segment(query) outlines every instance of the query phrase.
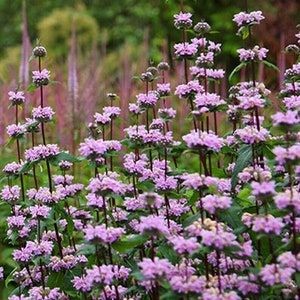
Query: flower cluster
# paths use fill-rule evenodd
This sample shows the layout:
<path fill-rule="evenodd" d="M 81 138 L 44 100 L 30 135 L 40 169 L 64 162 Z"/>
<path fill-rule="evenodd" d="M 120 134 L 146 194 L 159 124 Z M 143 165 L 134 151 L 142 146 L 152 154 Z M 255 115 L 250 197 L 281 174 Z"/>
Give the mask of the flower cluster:
<path fill-rule="evenodd" d="M 42 59 L 48 53 L 42 45 L 34 48 L 32 58 L 39 59 L 39 71 L 34 71 L 32 91 L 39 89 L 41 103 L 32 109 L 32 120 L 25 117 L 26 123 L 20 122 L 19 105 L 28 105 L 23 91 L 9 92 L 9 100 L 16 112 L 16 121 L 7 127 L 7 134 L 16 145 L 17 159 L 3 166 L 3 183 L 0 193 L 7 237 L 3 239 L 3 245 L 8 247 L 11 259 L 0 263 L 0 280 L 4 279 L 11 293 L 9 300 L 24 299 L 73 299 L 112 300 L 176 298 L 181 299 L 300 299 L 298 274 L 300 270 L 299 236 L 300 232 L 300 142 L 299 129 L 300 65 L 297 61 L 284 72 L 283 87 L 278 96 L 282 100 L 283 110 L 270 116 L 267 111 L 270 92 L 262 82 L 258 82 L 257 64 L 265 61 L 267 49 L 252 45 L 253 39 L 249 37 L 253 25 L 260 23 L 264 18 L 261 11 L 243 12 L 235 15 L 234 19 L 249 49 L 238 49 L 240 63 L 231 74 L 231 79 L 242 69 L 242 78 L 250 78 L 230 87 L 227 101 L 218 92 L 226 71 L 218 68 L 216 56 L 221 54 L 221 44 L 207 39 L 212 27 L 203 20 L 194 23 L 191 12 L 184 12 L 182 4 L 181 11 L 174 16 L 174 27 L 180 30 L 182 41 L 174 45 L 174 55 L 182 66 L 181 79 L 173 89 L 174 77 L 167 83 L 169 64 L 161 61 L 156 67 L 152 63 L 138 78 L 145 92 L 137 92 L 136 102 L 129 104 L 130 119 L 120 125 L 115 120 L 123 115 L 123 107 L 113 106 L 120 97 L 111 92 L 106 97 L 110 103 L 94 114 L 83 142 L 78 142 L 78 157 L 61 150 L 57 144 L 47 143 L 49 128 L 55 112 L 47 105 L 44 90 L 50 79 L 50 71 L 41 68 Z M 179 111 L 170 106 L 173 97 L 186 100 Z M 232 128 L 222 124 L 226 114 Z M 179 119 L 183 113 L 188 113 L 185 122 Z M 122 141 L 117 136 L 126 136 Z M 172 138 L 179 135 L 179 141 Z M 288 47 L 289 52 L 296 47 Z"/>

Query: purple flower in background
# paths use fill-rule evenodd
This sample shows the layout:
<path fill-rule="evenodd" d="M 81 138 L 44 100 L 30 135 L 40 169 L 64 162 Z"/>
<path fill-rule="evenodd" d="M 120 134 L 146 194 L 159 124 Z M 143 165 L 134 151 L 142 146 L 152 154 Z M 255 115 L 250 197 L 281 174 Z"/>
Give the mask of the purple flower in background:
<path fill-rule="evenodd" d="M 7 133 L 10 137 L 19 138 L 23 137 L 26 132 L 26 126 L 23 124 L 12 124 L 7 126 Z"/>
<path fill-rule="evenodd" d="M 268 285 L 273 286 L 276 284 L 287 284 L 293 279 L 291 278 L 295 271 L 294 269 L 288 267 L 284 268 L 277 264 L 268 264 L 270 265 L 265 265 L 261 270 L 259 274 L 263 282 L 264 282 Z"/>
<path fill-rule="evenodd" d="M 223 139 L 214 134 L 213 132 L 199 131 L 192 130 L 190 134 L 185 135 L 181 138 L 188 144 L 186 145 L 190 148 L 201 148 L 214 151 L 219 152 L 221 148 L 224 144 Z"/>
<path fill-rule="evenodd" d="M 106 142 L 101 139 L 96 140 L 92 138 L 86 138 L 83 143 L 80 143 L 80 146 L 78 150 L 80 154 L 86 157 L 88 158 L 86 159 L 94 159 L 99 157 L 106 153 L 108 150 L 108 146 Z"/>
<path fill-rule="evenodd" d="M 192 44 L 185 42 L 183 43 L 178 43 L 174 45 L 175 53 L 176 58 L 182 59 L 183 58 L 193 58 L 196 54 L 198 51 L 198 49 L 196 45 L 192 43 Z"/>
<path fill-rule="evenodd" d="M 283 102 L 286 107 L 286 108 L 290 109 L 294 109 L 299 110 L 300 108 L 300 96 L 294 95 L 292 95 L 288 97 L 284 97 Z"/>
<path fill-rule="evenodd" d="M 231 203 L 231 198 L 226 196 L 210 195 L 204 196 L 206 197 L 201 198 L 202 204 L 204 209 L 208 211 L 209 213 L 214 214 L 215 214 L 217 210 L 222 209 L 226 209 L 230 207 Z M 200 203 L 201 202 L 197 203 L 197 207 L 200 207 Z"/>
<path fill-rule="evenodd" d="M 158 83 L 157 86 L 157 91 L 160 97 L 164 97 L 170 95 L 171 92 L 170 83 L 164 83 L 162 84 Z"/>
<path fill-rule="evenodd" d="M 161 119 L 166 120 L 170 120 L 174 118 L 175 118 L 176 114 L 176 110 L 172 108 L 160 108 L 158 111 L 158 115 Z"/>
<path fill-rule="evenodd" d="M 261 20 L 262 20 L 266 17 L 263 16 L 261 11 L 255 11 L 248 13 L 244 12 L 240 12 L 240 13 L 234 15 L 233 21 L 236 22 L 239 27 L 248 25 L 252 23 L 255 24 L 259 24 Z"/>
<path fill-rule="evenodd" d="M 172 237 L 168 238 L 169 244 L 170 242 L 173 246 L 175 251 L 179 254 L 190 254 L 196 250 L 200 248 L 200 245 L 195 237 L 187 238 L 187 239 L 181 236 L 174 236 L 176 237 Z"/>
<path fill-rule="evenodd" d="M 97 225 L 93 227 L 92 225 L 87 225 L 83 230 L 85 239 L 92 242 L 99 242 L 108 243 L 110 244 L 119 239 L 125 232 L 126 231 L 122 228 L 118 227 L 108 227 L 107 228 L 105 224 L 101 225 Z"/>
<path fill-rule="evenodd" d="M 275 182 L 273 181 L 267 181 L 259 182 L 253 181 L 251 184 L 252 190 L 252 194 L 256 196 L 262 196 L 273 195 L 276 193 L 275 188 Z"/>
<path fill-rule="evenodd" d="M 40 106 L 36 108 L 33 108 L 32 113 L 33 118 L 38 121 L 41 122 L 47 122 L 52 120 L 54 112 L 53 111 L 51 107 L 42 107 Z"/>
<path fill-rule="evenodd" d="M 30 149 L 25 150 L 25 159 L 30 162 L 37 160 L 48 158 L 55 155 L 59 154 L 60 151 L 58 146 L 55 144 L 49 144 L 45 145 L 42 145 L 36 146 Z"/>
<path fill-rule="evenodd" d="M 10 99 L 12 105 L 19 105 L 24 103 L 25 102 L 25 98 L 24 93 L 23 91 L 19 91 L 15 92 L 12 91 L 8 92 L 9 98 L 9 101 Z"/>
<path fill-rule="evenodd" d="M 147 93 L 149 94 L 145 94 L 141 93 L 136 96 L 137 98 L 137 103 L 140 108 L 149 108 L 154 107 L 158 100 L 158 94 L 155 92 L 151 91 Z"/>
<path fill-rule="evenodd" d="M 13 205 L 17 204 L 20 200 L 20 187 L 16 185 L 15 186 L 11 186 L 5 185 L 2 189 L 0 194 L 3 201 L 7 202 L 12 205 Z"/>
<path fill-rule="evenodd" d="M 196 66 L 200 67 L 204 65 L 204 66 L 207 65 L 213 65 L 214 63 L 214 53 L 212 52 L 208 52 L 206 53 L 200 53 L 200 54 L 197 58 L 195 63 L 196 65 Z"/>
<path fill-rule="evenodd" d="M 280 146 L 277 146 L 273 149 L 273 153 L 276 155 L 275 159 L 279 164 L 283 165 L 288 161 L 292 161 L 300 159 L 300 144 L 296 144 L 287 149 Z"/>
<path fill-rule="evenodd" d="M 196 95 L 195 102 L 197 108 L 205 107 L 213 108 L 226 103 L 223 99 L 220 99 L 220 96 L 214 93 L 199 93 Z"/>
<path fill-rule="evenodd" d="M 132 113 L 137 115 L 143 113 L 144 111 L 145 110 L 141 110 L 141 108 L 137 105 L 133 103 L 129 103 L 129 111 Z"/>
<path fill-rule="evenodd" d="M 95 113 L 94 116 L 95 122 L 99 125 L 105 125 L 110 123 L 111 122 L 111 118 L 109 114 L 105 114 Z"/>
<path fill-rule="evenodd" d="M 209 46 L 208 44 L 207 50 L 212 52 L 216 53 L 216 54 L 221 52 L 221 44 L 219 43 L 215 43 L 211 41 L 209 41 Z"/>
<path fill-rule="evenodd" d="M 29 210 L 32 217 L 33 218 L 40 219 L 44 219 L 48 217 L 51 209 L 50 207 L 43 205 L 36 205 L 34 206 L 30 206 Z"/>
<path fill-rule="evenodd" d="M 247 144 L 252 144 L 267 140 L 270 138 L 270 134 L 268 130 L 264 128 L 260 128 L 259 132 L 256 127 L 252 126 L 247 126 L 241 129 L 237 129 L 234 133 L 234 136 L 238 137 L 240 140 Z"/>
<path fill-rule="evenodd" d="M 192 14 L 190 13 L 185 13 L 181 11 L 179 12 L 181 13 L 174 15 L 174 26 L 178 29 L 187 29 L 192 27 L 192 19 L 191 21 Z"/>
<path fill-rule="evenodd" d="M 195 94 L 204 92 L 204 88 L 200 85 L 198 80 L 195 80 L 191 81 L 186 84 L 182 84 L 177 86 L 175 91 L 175 95 L 178 95 L 180 99 L 181 98 L 186 98 Z"/>
<path fill-rule="evenodd" d="M 278 125 L 285 126 L 291 126 L 296 125 L 300 123 L 300 119 L 298 115 L 298 111 L 293 111 L 289 110 L 284 113 L 283 112 L 279 112 L 275 113 L 272 117 L 274 126 L 280 126 Z"/>
<path fill-rule="evenodd" d="M 138 224 L 137 229 L 139 233 L 148 235 L 157 236 L 160 234 L 168 234 L 169 232 L 168 228 L 167 227 L 165 218 L 161 216 L 148 215 L 150 216 L 144 217 L 142 216 L 140 219 L 140 223 Z"/>
<path fill-rule="evenodd" d="M 33 84 L 36 86 L 48 85 L 50 77 L 50 71 L 46 70 L 48 69 L 44 69 L 41 71 L 32 71 L 33 75 L 32 77 L 33 81 Z"/>
<path fill-rule="evenodd" d="M 194 45 L 195 44 L 198 48 L 199 49 L 204 49 L 206 47 L 207 43 L 207 39 L 204 37 L 202 38 L 192 38 L 191 41 Z"/>
<path fill-rule="evenodd" d="M 201 67 L 195 66 L 191 66 L 190 69 L 191 75 L 192 73 L 193 77 L 200 78 L 208 78 L 219 79 L 224 78 L 225 74 L 225 71 L 222 69 L 203 68 Z"/>
<path fill-rule="evenodd" d="M 296 189 L 291 190 L 287 190 L 278 194 L 274 196 L 274 201 L 276 205 L 279 209 L 287 209 L 290 207 L 299 214 L 300 212 L 300 195 L 298 191 L 296 191 Z"/>
<path fill-rule="evenodd" d="M 237 53 L 238 51 L 240 61 L 248 61 L 256 59 L 261 60 L 263 60 L 266 56 L 266 55 L 269 50 L 265 48 L 259 48 L 259 46 L 255 46 L 252 50 L 250 49 L 246 49 L 242 48 L 237 50 Z"/>
<path fill-rule="evenodd" d="M 2 171 L 7 175 L 10 176 L 16 174 L 22 169 L 22 165 L 18 163 L 14 162 L 10 163 L 6 164 L 6 165 L 3 169 Z"/>
<path fill-rule="evenodd" d="M 103 108 L 103 112 L 106 116 L 107 115 L 112 119 L 114 119 L 120 115 L 121 111 L 122 110 L 118 107 L 112 106 L 107 106 L 109 107 L 105 107 Z"/>
<path fill-rule="evenodd" d="M 143 258 L 143 260 L 142 261 L 138 263 L 138 265 L 141 269 L 141 273 L 142 273 L 146 280 L 152 280 L 156 278 L 160 278 L 168 275 L 172 267 L 172 264 L 166 259 L 161 259 L 157 257 L 154 257 L 153 261 L 149 258 Z"/>
<path fill-rule="evenodd" d="M 81 277 L 75 276 L 74 277 L 71 281 L 75 289 L 82 292 L 87 292 L 91 290 L 91 284 L 87 281 L 85 276 Z"/>

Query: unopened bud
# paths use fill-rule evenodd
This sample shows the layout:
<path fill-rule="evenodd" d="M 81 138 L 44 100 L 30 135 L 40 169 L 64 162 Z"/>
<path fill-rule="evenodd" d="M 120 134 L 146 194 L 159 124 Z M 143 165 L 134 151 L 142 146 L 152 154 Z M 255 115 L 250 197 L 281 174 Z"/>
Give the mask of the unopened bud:
<path fill-rule="evenodd" d="M 206 22 L 199 22 L 193 27 L 195 28 L 193 28 L 196 33 L 203 34 L 210 32 L 211 28 L 211 26 Z"/>
<path fill-rule="evenodd" d="M 47 53 L 46 48 L 42 46 L 38 46 L 34 48 L 33 51 L 33 55 L 36 57 L 45 57 Z"/>
<path fill-rule="evenodd" d="M 161 62 L 157 65 L 157 69 L 160 71 L 165 71 L 169 70 L 169 64 L 166 62 Z"/>

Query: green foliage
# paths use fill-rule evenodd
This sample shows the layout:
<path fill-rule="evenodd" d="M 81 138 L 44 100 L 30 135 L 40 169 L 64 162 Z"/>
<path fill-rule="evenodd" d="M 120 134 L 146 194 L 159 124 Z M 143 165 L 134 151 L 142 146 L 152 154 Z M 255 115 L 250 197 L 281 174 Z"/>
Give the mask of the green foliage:
<path fill-rule="evenodd" d="M 76 8 L 67 8 L 53 10 L 51 14 L 45 18 L 38 24 L 39 38 L 44 46 L 54 52 L 54 55 L 60 56 L 61 55 L 66 56 L 69 50 L 71 43 L 71 33 L 74 28 L 76 35 L 76 44 L 82 49 L 90 49 L 93 44 L 97 42 L 99 31 L 96 20 L 91 17 L 83 6 L 80 6 Z"/>

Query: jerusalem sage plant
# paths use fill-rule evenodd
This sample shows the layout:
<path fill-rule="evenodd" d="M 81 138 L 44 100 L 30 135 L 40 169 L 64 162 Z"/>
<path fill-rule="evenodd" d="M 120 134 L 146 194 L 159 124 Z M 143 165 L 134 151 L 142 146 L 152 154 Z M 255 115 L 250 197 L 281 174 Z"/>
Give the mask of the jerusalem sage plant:
<path fill-rule="evenodd" d="M 282 111 L 274 113 L 268 121 L 273 126 L 265 127 L 261 111 L 269 105 L 269 89 L 257 79 L 258 62 L 276 68 L 266 60 L 268 49 L 253 44 L 252 28 L 265 19 L 261 11 L 243 12 L 235 15 L 233 19 L 244 42 L 244 48 L 237 50 L 241 62 L 230 75 L 230 80 L 245 67 L 249 81 L 230 86 L 227 100 L 218 95 L 218 84 L 225 76 L 225 70 L 214 68 L 215 56 L 221 52 L 221 45 L 208 39 L 211 26 L 204 21 L 193 24 L 192 15 L 181 6 L 181 11 L 173 17 L 175 28 L 182 31 L 182 41 L 174 46 L 174 56 L 183 66 L 184 79 L 173 89 L 165 79 L 170 66 L 166 61 L 150 67 L 138 77 L 143 83 L 144 91 L 136 95 L 136 103 L 128 103 L 132 121 L 124 130 L 126 137 L 120 141 L 114 139 L 116 123 L 121 111 L 117 105 L 118 96 L 112 92 L 107 95 L 108 106 L 95 113 L 88 127 L 89 135 L 80 143 L 77 158 L 55 144 L 47 144 L 47 135 L 55 114 L 52 108 L 46 105 L 45 88 L 50 88 L 50 72 L 41 65 L 48 51 L 40 45 L 34 48 L 32 58 L 38 60 L 38 70 L 33 71 L 33 83 L 26 91 L 9 91 L 9 99 L 15 110 L 15 123 L 7 127 L 11 147 L 16 144 L 16 160 L 5 165 L 3 171 L 6 182 L 1 191 L 2 202 L 11 208 L 7 220 L 7 239 L 13 247 L 13 268 L 0 268 L 6 287 L 12 290 L 9 299 L 154 299 L 296 299 L 300 298 L 299 265 L 300 197 L 299 193 L 300 161 L 299 127 L 300 88 L 300 71 L 299 54 L 300 34 L 296 35 L 298 45 L 287 46 L 287 51 L 294 53 L 297 60 L 285 73 L 284 85 L 277 97 L 282 100 Z M 172 122 L 176 116 L 176 109 L 169 106 L 173 99 L 185 99 L 189 112 L 190 131 L 176 141 L 172 129 Z M 32 109 L 32 116 L 20 121 L 19 109 L 25 102 L 24 92 L 39 93 L 40 105 Z M 218 120 L 221 111 L 233 125 L 225 137 L 219 136 Z M 79 164 L 84 182 L 78 183 L 71 173 L 73 164 Z M 86 163 L 92 172 L 86 172 Z"/>

